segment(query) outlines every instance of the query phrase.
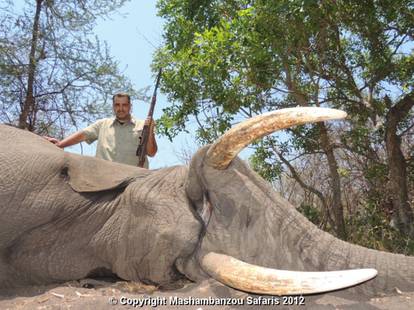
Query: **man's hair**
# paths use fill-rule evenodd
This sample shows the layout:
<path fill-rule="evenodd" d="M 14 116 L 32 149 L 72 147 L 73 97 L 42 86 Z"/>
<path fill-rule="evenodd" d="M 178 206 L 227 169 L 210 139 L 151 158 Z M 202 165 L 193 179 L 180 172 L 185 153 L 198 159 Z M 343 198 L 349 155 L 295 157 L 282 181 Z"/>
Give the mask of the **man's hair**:
<path fill-rule="evenodd" d="M 126 93 L 118 93 L 112 96 L 114 97 L 112 99 L 114 104 L 115 103 L 115 99 L 120 97 L 124 97 L 128 98 L 128 103 L 131 104 L 131 102 L 130 95 Z"/>

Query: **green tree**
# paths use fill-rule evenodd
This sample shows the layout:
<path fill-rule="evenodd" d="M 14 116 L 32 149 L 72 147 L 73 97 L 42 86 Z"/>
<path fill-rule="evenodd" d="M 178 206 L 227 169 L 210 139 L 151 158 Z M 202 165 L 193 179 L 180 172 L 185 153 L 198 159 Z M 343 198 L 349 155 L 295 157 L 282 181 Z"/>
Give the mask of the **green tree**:
<path fill-rule="evenodd" d="M 365 168 L 362 172 L 369 187 L 367 196 L 380 192 L 377 203 L 389 198 L 395 222 L 401 232 L 414 236 L 412 209 L 409 204 L 409 182 L 407 168 L 412 160 L 404 150 L 403 143 L 413 131 L 413 120 L 412 116 L 414 59 L 412 51 L 414 20 L 412 1 L 315 1 L 292 0 L 266 1 L 260 0 L 220 1 L 158 0 L 159 13 L 167 20 L 165 27 L 165 43 L 156 56 L 155 65 L 165 67 L 163 87 L 174 104 L 165 110 L 160 124 L 164 133 L 172 137 L 186 126 L 190 117 L 201 119 L 198 137 L 205 142 L 210 141 L 236 121 L 268 110 L 299 105 L 325 106 L 343 109 L 349 113 L 349 122 L 345 125 L 320 123 L 291 129 L 282 143 L 259 143 L 255 163 L 257 168 L 266 170 L 277 168 L 282 164 L 289 170 L 295 168 L 285 164 L 290 160 L 322 153 L 327 165 L 326 172 L 329 182 L 312 189 L 304 181 L 302 186 L 315 193 L 328 209 L 328 200 L 332 216 L 332 226 L 339 237 L 346 238 L 343 191 L 341 181 L 342 161 L 338 159 L 340 152 L 354 155 L 363 160 Z"/>
<path fill-rule="evenodd" d="M 35 0 L 14 4 L 10 1 L 0 8 L 1 75 L 0 82 L 0 100 L 2 104 L 0 111 L 0 121 L 10 123 L 41 134 L 57 134 L 63 136 L 66 130 L 83 122 L 88 122 L 109 113 L 110 94 L 121 90 L 134 93 L 131 84 L 120 72 L 117 63 L 111 58 L 107 45 L 99 41 L 93 33 L 93 28 L 99 18 L 107 17 L 123 5 L 127 0 L 105 1 L 73 0 L 68 1 L 54 0 Z"/>

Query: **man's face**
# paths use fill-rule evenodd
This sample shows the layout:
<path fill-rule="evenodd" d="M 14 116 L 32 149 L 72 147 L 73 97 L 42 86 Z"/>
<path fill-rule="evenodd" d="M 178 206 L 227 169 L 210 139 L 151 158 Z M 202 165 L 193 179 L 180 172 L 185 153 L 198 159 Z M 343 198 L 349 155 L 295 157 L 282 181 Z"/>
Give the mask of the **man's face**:
<path fill-rule="evenodd" d="M 127 97 L 115 97 L 113 105 L 114 112 L 115 114 L 117 119 L 121 121 L 125 121 L 129 120 L 130 116 L 131 106 L 129 102 Z"/>

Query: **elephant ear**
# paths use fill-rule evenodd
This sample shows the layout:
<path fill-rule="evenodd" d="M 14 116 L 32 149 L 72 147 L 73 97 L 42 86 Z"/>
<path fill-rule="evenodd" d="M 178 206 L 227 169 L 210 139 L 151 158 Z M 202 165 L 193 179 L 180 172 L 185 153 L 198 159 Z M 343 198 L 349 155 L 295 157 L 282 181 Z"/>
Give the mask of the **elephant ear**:
<path fill-rule="evenodd" d="M 125 187 L 135 179 L 147 176 L 150 172 L 149 170 L 133 166 L 116 163 L 93 157 L 74 154 L 65 152 L 65 164 L 61 173 L 66 177 L 71 188 L 77 192 L 96 192 Z"/>

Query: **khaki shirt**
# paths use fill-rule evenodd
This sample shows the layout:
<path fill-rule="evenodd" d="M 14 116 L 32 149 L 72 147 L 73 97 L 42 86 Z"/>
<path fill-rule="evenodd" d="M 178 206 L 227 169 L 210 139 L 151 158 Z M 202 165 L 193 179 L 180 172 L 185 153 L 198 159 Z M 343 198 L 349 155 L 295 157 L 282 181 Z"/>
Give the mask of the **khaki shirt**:
<path fill-rule="evenodd" d="M 96 157 L 120 163 L 137 166 L 138 162 L 138 157 L 136 156 L 136 152 L 144 124 L 144 120 L 137 120 L 131 116 L 131 121 L 123 124 L 121 124 L 115 117 L 102 119 L 97 121 L 86 128 L 83 131 L 86 137 L 86 141 L 89 145 L 96 140 L 98 140 L 96 151 Z M 148 160 L 146 157 L 144 167 L 148 169 Z"/>

